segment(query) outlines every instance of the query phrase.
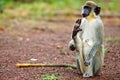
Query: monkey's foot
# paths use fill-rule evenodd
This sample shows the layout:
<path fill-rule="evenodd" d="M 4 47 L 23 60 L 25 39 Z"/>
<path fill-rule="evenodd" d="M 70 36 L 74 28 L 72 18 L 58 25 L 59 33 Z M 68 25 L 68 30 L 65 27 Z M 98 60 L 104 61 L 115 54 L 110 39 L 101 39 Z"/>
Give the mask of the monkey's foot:
<path fill-rule="evenodd" d="M 84 76 L 82 77 L 86 78 L 93 77 L 91 76 L 87 73 L 86 73 L 82 75 Z"/>

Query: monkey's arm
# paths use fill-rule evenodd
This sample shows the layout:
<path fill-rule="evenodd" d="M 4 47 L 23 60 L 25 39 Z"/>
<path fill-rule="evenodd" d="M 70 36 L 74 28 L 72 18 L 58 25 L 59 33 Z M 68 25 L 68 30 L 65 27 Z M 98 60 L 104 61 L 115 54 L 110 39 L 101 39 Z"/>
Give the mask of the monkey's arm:
<path fill-rule="evenodd" d="M 15 65 L 17 66 L 15 67 L 70 67 L 74 69 L 76 69 L 76 65 L 68 64 L 42 64 L 36 63 L 38 64 L 25 63 L 20 63 L 22 64 L 19 63 Z"/>
<path fill-rule="evenodd" d="M 91 59 L 95 56 L 99 48 L 101 43 L 99 42 L 95 43 L 95 44 L 92 48 L 85 61 L 85 65 L 87 66 L 91 64 L 90 63 Z"/>

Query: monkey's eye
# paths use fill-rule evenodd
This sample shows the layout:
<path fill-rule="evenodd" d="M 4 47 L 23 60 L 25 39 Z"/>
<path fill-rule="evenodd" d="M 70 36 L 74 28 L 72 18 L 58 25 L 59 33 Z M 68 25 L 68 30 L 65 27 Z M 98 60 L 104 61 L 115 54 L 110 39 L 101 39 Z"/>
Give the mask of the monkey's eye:
<path fill-rule="evenodd" d="M 88 6 L 84 6 L 84 9 L 90 9 L 92 8 Z"/>

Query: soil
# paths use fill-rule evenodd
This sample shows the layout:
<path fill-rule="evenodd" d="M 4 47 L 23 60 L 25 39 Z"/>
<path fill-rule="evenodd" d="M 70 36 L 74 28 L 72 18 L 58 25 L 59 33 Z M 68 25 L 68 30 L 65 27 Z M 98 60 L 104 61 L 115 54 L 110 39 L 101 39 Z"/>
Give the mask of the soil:
<path fill-rule="evenodd" d="M 69 51 L 67 47 L 68 43 L 70 40 L 71 33 L 72 27 L 76 19 L 63 21 L 55 21 L 49 20 L 45 22 L 40 20 L 35 20 L 37 21 L 32 22 L 29 20 L 18 20 L 13 19 L 11 20 L 7 20 L 7 24 L 3 25 L 0 25 L 2 27 L 0 33 L 0 80 L 40 80 L 40 79 L 45 77 L 45 74 L 55 74 L 56 76 L 62 78 L 59 80 L 120 80 L 120 39 L 115 39 L 117 35 L 118 38 L 120 37 L 120 19 L 116 21 L 112 19 L 104 19 L 103 21 L 105 25 L 105 37 L 115 37 L 111 40 L 109 40 L 105 42 L 105 47 L 108 48 L 108 49 L 105 55 L 105 66 L 103 66 L 100 72 L 97 76 L 90 78 L 83 78 L 82 75 L 79 75 L 77 70 L 76 69 L 57 67 L 31 67 L 21 68 L 15 67 L 16 63 L 39 63 L 50 64 L 48 63 L 55 64 L 76 64 L 76 60 L 75 59 L 76 55 L 75 52 Z M 35 61 L 31 61 L 31 59 L 38 59 Z"/>

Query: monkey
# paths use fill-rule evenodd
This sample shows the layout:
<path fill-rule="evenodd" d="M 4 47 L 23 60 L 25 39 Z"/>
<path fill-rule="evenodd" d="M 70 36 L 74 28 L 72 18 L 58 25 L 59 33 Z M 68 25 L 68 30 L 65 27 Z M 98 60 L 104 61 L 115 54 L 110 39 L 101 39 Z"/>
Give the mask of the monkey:
<path fill-rule="evenodd" d="M 104 26 L 102 21 L 99 15 L 100 13 L 101 7 L 98 6 L 95 2 L 91 1 L 86 1 L 86 2 L 82 7 L 81 16 L 82 14 L 82 19 L 78 20 L 77 23 L 78 24 L 80 24 L 76 27 L 75 25 L 72 32 L 72 39 L 69 43 L 68 46 L 70 50 L 75 51 L 76 49 L 77 57 L 76 55 L 77 62 L 76 60 L 77 64 L 77 68 L 80 74 L 82 74 L 84 78 L 92 77 L 98 74 L 100 70 L 100 69 L 104 63 Z"/>
<path fill-rule="evenodd" d="M 76 69 L 77 68 L 80 74 L 82 74 L 84 78 L 92 77 L 98 74 L 104 62 L 104 26 L 101 19 L 99 15 L 100 13 L 101 8 L 94 2 L 92 1 L 88 1 L 83 5 L 82 10 L 82 19 L 78 19 L 75 24 L 72 31 L 72 39 L 69 43 L 68 46 L 70 50 L 75 51 L 76 51 L 77 55 L 76 56 L 76 65 L 62 64 L 32 64 L 26 63 L 16 64 L 17 67 L 71 67 Z"/>

